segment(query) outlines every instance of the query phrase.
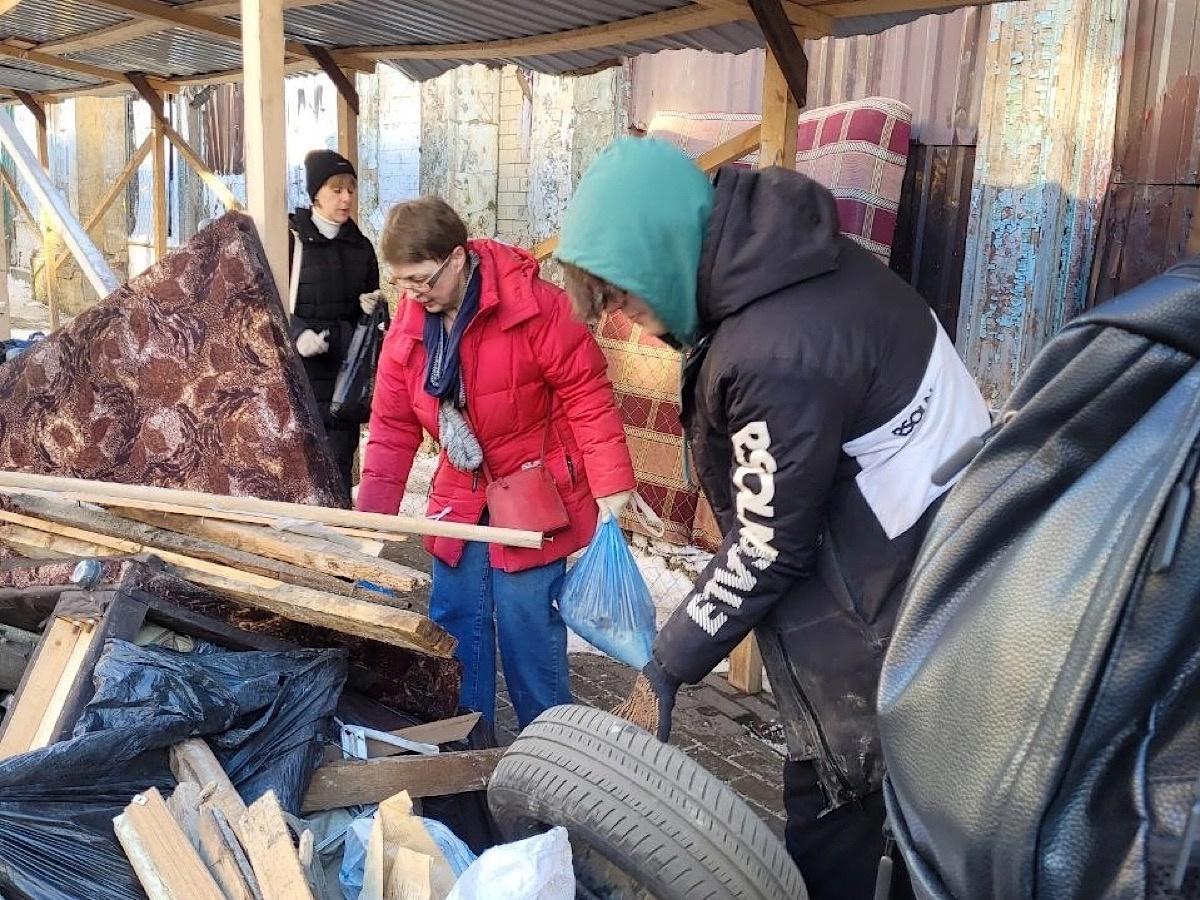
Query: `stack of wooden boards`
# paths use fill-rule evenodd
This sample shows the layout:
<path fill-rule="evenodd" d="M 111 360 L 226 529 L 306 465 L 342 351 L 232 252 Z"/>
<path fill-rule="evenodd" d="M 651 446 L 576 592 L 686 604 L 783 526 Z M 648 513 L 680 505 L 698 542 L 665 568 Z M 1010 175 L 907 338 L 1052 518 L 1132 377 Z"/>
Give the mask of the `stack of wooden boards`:
<path fill-rule="evenodd" d="M 150 900 L 314 900 L 341 895 L 338 886 L 327 883 L 314 851 L 314 836 L 300 821 L 286 815 L 271 791 L 246 806 L 204 740 L 190 739 L 171 748 L 171 768 L 179 785 L 166 801 L 155 788 L 136 796 L 114 821 L 114 830 L 137 876 Z M 405 789 L 410 797 L 450 794 L 482 789 L 501 752 L 492 750 L 413 757 L 414 775 Z M 459 741 L 476 725 L 478 713 L 394 732 L 398 736 L 437 744 Z M 381 802 L 399 791 L 387 795 L 363 802 Z"/>

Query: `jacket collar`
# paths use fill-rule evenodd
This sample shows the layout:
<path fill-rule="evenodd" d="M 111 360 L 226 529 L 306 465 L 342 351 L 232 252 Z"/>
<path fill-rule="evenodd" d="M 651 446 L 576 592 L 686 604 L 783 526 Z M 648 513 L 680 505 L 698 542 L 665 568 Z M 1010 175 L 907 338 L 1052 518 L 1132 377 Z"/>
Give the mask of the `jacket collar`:
<path fill-rule="evenodd" d="M 539 270 L 538 264 L 532 255 L 520 248 L 489 239 L 469 241 L 467 248 L 478 255 L 481 284 L 480 308 L 476 318 L 495 315 L 502 330 L 509 330 L 537 315 L 537 304 L 534 292 Z M 416 302 L 404 301 L 400 326 L 402 334 L 419 342 L 423 335 L 425 312 Z"/>

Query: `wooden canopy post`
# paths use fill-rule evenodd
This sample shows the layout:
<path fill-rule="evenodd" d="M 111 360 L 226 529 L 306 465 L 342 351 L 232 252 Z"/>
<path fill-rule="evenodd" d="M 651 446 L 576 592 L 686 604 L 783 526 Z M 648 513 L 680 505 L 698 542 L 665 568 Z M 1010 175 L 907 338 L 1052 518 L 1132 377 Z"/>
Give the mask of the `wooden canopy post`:
<path fill-rule="evenodd" d="M 155 262 L 161 261 L 168 252 L 168 186 L 166 165 L 167 142 L 164 128 L 165 118 L 165 106 L 163 97 L 140 76 L 130 76 L 131 81 L 150 109 L 152 122 L 151 145 L 152 167 L 152 233 Z"/>
<path fill-rule="evenodd" d="M 759 166 L 763 168 L 772 166 L 795 167 L 799 107 L 806 97 L 806 87 L 799 97 L 789 85 L 798 83 L 800 78 L 807 79 L 807 63 L 802 46 L 784 16 L 782 27 L 772 14 L 771 7 L 779 8 L 778 0 L 751 0 L 750 4 L 762 26 L 769 46 L 764 70 Z M 752 694 L 762 691 L 762 659 L 753 633 L 739 645 L 730 656 L 729 683 L 739 690 Z M 776 52 L 779 28 L 785 29 L 791 44 L 780 53 Z M 781 64 L 782 53 L 787 53 L 788 71 Z"/>
<path fill-rule="evenodd" d="M 241 9 L 244 73 L 246 181 L 249 212 L 254 222 L 281 299 L 287 288 L 288 259 L 286 185 L 286 118 L 284 102 L 284 41 L 282 0 L 242 0 Z"/>

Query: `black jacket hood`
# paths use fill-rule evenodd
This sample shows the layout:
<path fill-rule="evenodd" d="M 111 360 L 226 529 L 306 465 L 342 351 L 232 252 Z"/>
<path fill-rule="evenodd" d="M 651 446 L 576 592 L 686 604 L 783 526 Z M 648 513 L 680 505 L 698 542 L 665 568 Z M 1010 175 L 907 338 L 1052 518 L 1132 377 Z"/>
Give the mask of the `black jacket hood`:
<path fill-rule="evenodd" d="M 758 300 L 786 288 L 838 269 L 841 250 L 836 202 L 827 188 L 799 173 L 778 167 L 754 171 L 731 166 L 720 169 L 714 182 L 716 193 L 699 271 L 698 302 L 702 331 L 708 332 L 720 322 Z"/>

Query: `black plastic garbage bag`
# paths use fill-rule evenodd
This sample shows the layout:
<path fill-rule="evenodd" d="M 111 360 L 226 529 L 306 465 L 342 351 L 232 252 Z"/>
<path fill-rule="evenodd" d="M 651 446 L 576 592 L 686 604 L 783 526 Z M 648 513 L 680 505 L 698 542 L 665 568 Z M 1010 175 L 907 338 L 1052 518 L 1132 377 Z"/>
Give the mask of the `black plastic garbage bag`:
<path fill-rule="evenodd" d="M 283 809 L 298 815 L 303 794 L 331 733 L 332 719 L 348 671 L 344 650 L 303 650 L 287 652 L 232 652 L 180 653 L 160 647 L 140 647 L 121 641 L 111 641 L 94 671 L 96 693 L 77 725 L 75 734 L 129 727 L 153 717 L 163 722 L 178 719 L 201 722 L 211 748 L 247 805 L 273 789 Z"/>
<path fill-rule="evenodd" d="M 318 758 L 346 672 L 345 651 L 332 650 L 285 653 L 179 653 L 161 648 L 140 648 L 122 641 L 109 641 L 93 674 L 97 690 L 70 740 L 0 762 L 0 896 L 8 900 L 124 900 L 145 896 L 113 832 L 112 821 L 136 794 L 155 786 L 165 794 L 174 788 L 166 748 L 191 736 L 205 736 L 247 802 L 273 788 L 295 808 Z"/>
<path fill-rule="evenodd" d="M 330 414 L 334 419 L 351 423 L 362 423 L 369 419 L 376 369 L 382 345 L 390 324 L 390 317 L 386 302 L 377 302 L 374 311 L 369 315 L 362 316 L 352 336 L 349 347 L 340 367 L 330 405 Z"/>

